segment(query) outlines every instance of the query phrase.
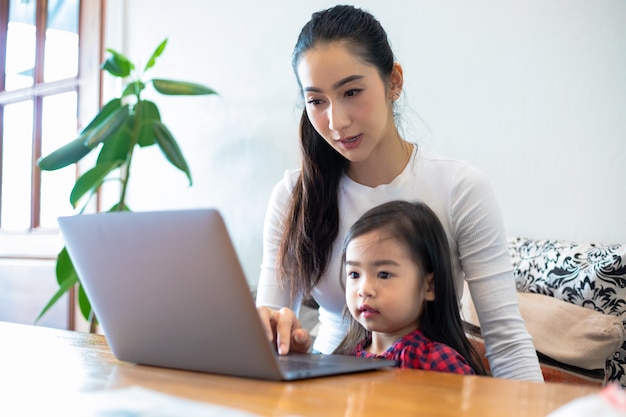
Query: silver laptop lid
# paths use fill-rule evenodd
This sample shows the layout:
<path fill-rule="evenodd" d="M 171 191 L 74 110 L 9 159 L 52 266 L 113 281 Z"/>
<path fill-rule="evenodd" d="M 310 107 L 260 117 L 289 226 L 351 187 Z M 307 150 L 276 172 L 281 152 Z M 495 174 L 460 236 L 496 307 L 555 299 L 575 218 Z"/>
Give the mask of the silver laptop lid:
<path fill-rule="evenodd" d="M 273 350 L 263 331 L 250 291 L 221 215 L 214 208 L 157 212 L 121 212 L 63 217 L 58 220 L 69 254 L 113 352 L 118 359 L 135 363 L 246 376 L 252 374 L 258 378 L 279 379 L 279 371 L 275 363 Z"/>

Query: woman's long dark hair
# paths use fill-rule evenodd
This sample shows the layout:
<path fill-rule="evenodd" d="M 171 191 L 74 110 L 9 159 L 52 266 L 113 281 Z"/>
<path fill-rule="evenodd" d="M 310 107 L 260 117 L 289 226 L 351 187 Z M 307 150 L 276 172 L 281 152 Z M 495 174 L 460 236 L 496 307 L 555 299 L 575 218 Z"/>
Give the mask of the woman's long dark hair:
<path fill-rule="evenodd" d="M 483 375 L 487 374 L 480 357 L 466 336 L 461 318 L 451 262 L 450 250 L 444 229 L 436 215 L 426 204 L 403 201 L 392 201 L 370 209 L 352 226 L 345 239 L 343 248 L 341 277 L 345 275 L 344 269 L 346 248 L 350 241 L 357 237 L 373 231 L 382 231 L 405 246 L 423 275 L 432 273 L 435 292 L 434 301 L 425 301 L 419 321 L 419 328 L 424 335 L 430 339 L 450 346 L 465 358 L 477 374 Z M 350 317 L 350 330 L 334 353 L 353 354 L 357 344 L 368 336 L 368 331 L 349 314 L 345 314 Z"/>
<path fill-rule="evenodd" d="M 330 257 L 333 243 L 338 233 L 339 218 L 337 193 L 339 181 L 349 162 L 329 145 L 317 132 L 311 123 L 304 109 L 300 123 L 300 141 L 302 158 L 300 175 L 293 191 L 289 207 L 284 219 L 284 231 L 279 248 L 277 261 L 280 281 L 290 292 L 292 301 L 301 295 L 308 295 L 319 281 Z M 339 5 L 313 14 L 309 22 L 303 27 L 293 51 L 292 66 L 297 79 L 297 67 L 303 54 L 316 46 L 339 42 L 345 45 L 363 61 L 376 67 L 383 81 L 387 83 L 393 70 L 394 58 L 386 33 L 378 21 L 370 14 L 356 7 Z"/>

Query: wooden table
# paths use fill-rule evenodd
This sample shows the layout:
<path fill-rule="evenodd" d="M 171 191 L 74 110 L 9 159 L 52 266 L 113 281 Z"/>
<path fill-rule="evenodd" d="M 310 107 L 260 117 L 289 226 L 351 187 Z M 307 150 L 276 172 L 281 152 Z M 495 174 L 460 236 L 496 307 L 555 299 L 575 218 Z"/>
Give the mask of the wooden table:
<path fill-rule="evenodd" d="M 137 386 L 181 397 L 239 409 L 265 416 L 423 416 L 521 416 L 528 417 L 543 416 L 575 398 L 599 391 L 593 387 L 548 383 L 544 384 L 506 380 L 484 377 L 466 377 L 442 373 L 395 369 L 285 383 L 271 382 L 143 366 L 118 361 L 112 354 L 103 336 L 83 333 L 0 322 L 0 415 L 4 415 L 2 406 L 23 407 L 19 410 L 31 410 L 36 406 L 43 408 L 43 404 L 67 404 L 79 394 L 132 386 Z M 10 415 L 29 415 L 18 411 Z"/>

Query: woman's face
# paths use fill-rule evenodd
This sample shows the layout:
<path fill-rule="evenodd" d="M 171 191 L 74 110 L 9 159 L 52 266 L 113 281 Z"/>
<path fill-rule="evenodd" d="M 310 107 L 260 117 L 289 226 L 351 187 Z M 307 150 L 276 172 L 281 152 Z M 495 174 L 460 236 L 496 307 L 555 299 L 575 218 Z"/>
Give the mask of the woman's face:
<path fill-rule="evenodd" d="M 393 138 L 396 133 L 391 106 L 392 102 L 392 92 L 388 82 L 383 82 L 376 67 L 365 63 L 347 49 L 344 44 L 336 42 L 311 49 L 302 55 L 297 66 L 297 75 L 302 87 L 307 114 L 316 131 L 337 151 L 351 162 L 361 162 L 367 160 L 383 141 Z"/>

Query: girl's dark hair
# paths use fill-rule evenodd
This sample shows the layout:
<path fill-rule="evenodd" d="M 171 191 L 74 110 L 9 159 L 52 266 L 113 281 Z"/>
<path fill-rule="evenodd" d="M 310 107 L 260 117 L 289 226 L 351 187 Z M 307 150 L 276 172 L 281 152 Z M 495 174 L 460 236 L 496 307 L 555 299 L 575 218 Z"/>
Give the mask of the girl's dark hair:
<path fill-rule="evenodd" d="M 300 141 L 302 158 L 300 174 L 292 194 L 290 204 L 284 219 L 284 230 L 279 249 L 277 261 L 280 281 L 289 289 L 292 301 L 303 295 L 307 296 L 319 281 L 329 259 L 333 242 L 337 237 L 339 220 L 337 191 L 340 179 L 349 162 L 331 147 L 317 132 L 311 123 L 304 109 L 300 123 Z M 339 5 L 313 14 L 310 20 L 302 29 L 293 51 L 292 66 L 297 79 L 297 66 L 303 54 L 312 48 L 336 42 L 342 43 L 361 60 L 376 67 L 383 81 L 387 83 L 393 70 L 394 58 L 386 33 L 378 21 L 369 13 L 351 6 Z"/>
<path fill-rule="evenodd" d="M 436 215 L 426 204 L 403 201 L 392 201 L 370 209 L 357 220 L 346 235 L 343 248 L 341 277 L 344 273 L 346 248 L 350 241 L 357 237 L 373 231 L 383 231 L 390 238 L 396 239 L 406 247 L 424 276 L 432 272 L 435 296 L 433 301 L 425 301 L 419 323 L 419 328 L 425 336 L 430 339 L 450 346 L 465 358 L 478 375 L 487 375 L 482 360 L 466 336 L 460 315 L 459 306 L 451 263 L 450 250 L 444 229 Z M 368 332 L 346 310 L 346 315 L 350 317 L 350 330 L 334 353 L 353 354 L 357 344 L 368 336 Z"/>

